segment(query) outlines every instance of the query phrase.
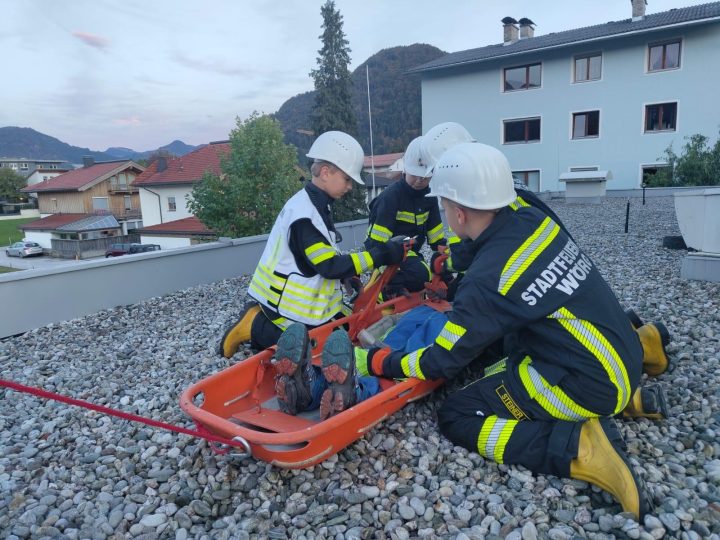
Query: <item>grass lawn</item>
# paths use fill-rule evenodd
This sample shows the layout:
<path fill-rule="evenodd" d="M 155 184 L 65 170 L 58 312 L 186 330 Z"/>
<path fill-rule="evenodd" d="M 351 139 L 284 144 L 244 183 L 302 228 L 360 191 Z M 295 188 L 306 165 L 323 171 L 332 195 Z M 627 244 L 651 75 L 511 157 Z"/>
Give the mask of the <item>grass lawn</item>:
<path fill-rule="evenodd" d="M 9 245 L 22 239 L 24 235 L 22 231 L 17 228 L 24 224 L 39 219 L 36 217 L 34 218 L 27 218 L 7 220 L 0 220 L 0 246 L 4 246 Z"/>
<path fill-rule="evenodd" d="M 3 266 L 0 266 L 0 274 L 12 272 L 17 271 L 21 270 L 20 269 L 7 267 Z"/>

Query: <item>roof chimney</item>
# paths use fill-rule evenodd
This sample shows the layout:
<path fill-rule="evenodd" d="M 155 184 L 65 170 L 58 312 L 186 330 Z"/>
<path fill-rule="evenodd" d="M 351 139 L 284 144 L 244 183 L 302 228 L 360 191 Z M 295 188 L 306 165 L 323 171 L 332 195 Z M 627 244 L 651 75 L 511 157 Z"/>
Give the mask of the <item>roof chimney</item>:
<path fill-rule="evenodd" d="M 518 40 L 518 32 L 517 21 L 511 17 L 506 17 L 501 20 L 503 24 L 503 40 L 505 45 L 513 43 Z"/>
<path fill-rule="evenodd" d="M 166 170 L 167 168 L 167 158 L 164 156 L 158 156 L 157 161 L 157 165 L 156 172 L 162 172 Z"/>
<path fill-rule="evenodd" d="M 522 18 L 519 20 L 520 30 L 520 36 L 519 34 L 520 39 L 525 39 L 534 37 L 534 27 L 535 23 L 531 20 L 527 18 Z"/>
<path fill-rule="evenodd" d="M 83 168 L 86 168 L 91 167 L 95 164 L 94 159 L 92 156 L 83 156 Z"/>
<path fill-rule="evenodd" d="M 643 20 L 645 16 L 646 7 L 647 3 L 647 0 L 631 0 L 632 8 L 632 20 L 635 21 Z"/>

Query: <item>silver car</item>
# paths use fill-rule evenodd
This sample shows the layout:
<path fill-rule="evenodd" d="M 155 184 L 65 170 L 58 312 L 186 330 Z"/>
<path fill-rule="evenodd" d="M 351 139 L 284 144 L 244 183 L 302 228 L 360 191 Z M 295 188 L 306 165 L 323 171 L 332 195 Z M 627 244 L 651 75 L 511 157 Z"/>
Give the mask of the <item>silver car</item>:
<path fill-rule="evenodd" d="M 37 242 L 21 241 L 8 246 L 5 251 L 7 256 L 17 256 L 22 258 L 34 255 L 43 255 L 43 249 Z"/>

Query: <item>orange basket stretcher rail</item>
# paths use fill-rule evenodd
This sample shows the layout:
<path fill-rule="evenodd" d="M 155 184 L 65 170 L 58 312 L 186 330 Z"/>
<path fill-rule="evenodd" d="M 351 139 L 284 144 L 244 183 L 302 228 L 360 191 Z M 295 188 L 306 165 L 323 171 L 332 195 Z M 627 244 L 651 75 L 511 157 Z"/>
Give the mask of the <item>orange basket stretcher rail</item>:
<path fill-rule="evenodd" d="M 381 379 L 381 392 L 324 421 L 320 420 L 318 411 L 310 411 L 291 416 L 279 411 L 275 391 L 275 371 L 272 361 L 276 350 L 273 346 L 188 387 L 180 396 L 180 406 L 200 426 L 215 434 L 234 440 L 246 451 L 235 454 L 244 457 L 249 455 L 282 468 L 305 468 L 321 462 L 337 453 L 410 402 L 426 396 L 444 381 L 424 381 L 412 378 L 399 381 Z M 379 278 L 368 284 L 356 300 L 352 314 L 310 330 L 309 335 L 312 348 L 313 363 L 319 366 L 323 346 L 330 333 L 338 326 L 347 325 L 350 338 L 355 342 L 359 332 L 386 315 L 403 313 L 424 303 L 442 311 L 449 309 L 447 302 L 429 298 L 425 291 L 395 298 L 380 304 L 376 303 L 379 293 L 397 271 L 397 267 L 388 267 Z M 428 286 L 430 290 L 442 289 L 444 285 L 436 275 Z"/>

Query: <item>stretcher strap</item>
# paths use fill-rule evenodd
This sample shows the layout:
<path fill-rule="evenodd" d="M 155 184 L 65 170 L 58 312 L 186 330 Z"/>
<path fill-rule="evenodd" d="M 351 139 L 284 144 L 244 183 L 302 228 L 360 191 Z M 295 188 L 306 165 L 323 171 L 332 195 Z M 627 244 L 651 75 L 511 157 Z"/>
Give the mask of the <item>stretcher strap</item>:
<path fill-rule="evenodd" d="M 241 446 L 238 442 L 211 434 L 208 430 L 198 424 L 196 430 L 192 430 L 179 426 L 124 412 L 104 406 L 91 403 L 86 401 L 65 396 L 36 387 L 32 387 L 0 378 L 0 387 L 4 387 L 21 392 L 92 410 L 126 420 L 142 423 L 150 426 L 205 439 L 214 443 L 232 446 Z M 226 452 L 214 445 L 210 445 L 213 450 L 222 453 Z"/>

